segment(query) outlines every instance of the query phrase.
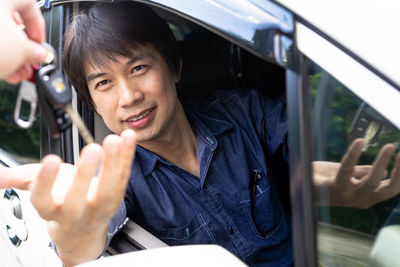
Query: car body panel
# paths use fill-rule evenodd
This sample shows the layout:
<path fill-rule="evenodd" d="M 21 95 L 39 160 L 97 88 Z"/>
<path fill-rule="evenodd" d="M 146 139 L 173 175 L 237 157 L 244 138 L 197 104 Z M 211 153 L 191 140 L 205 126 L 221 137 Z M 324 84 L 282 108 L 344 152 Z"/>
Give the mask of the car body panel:
<path fill-rule="evenodd" d="M 327 1 L 309 0 L 305 1 L 289 0 L 276 0 L 283 6 L 294 13 L 298 17 L 319 30 L 319 32 L 330 38 L 345 48 L 345 51 L 360 58 L 394 83 L 400 89 L 400 35 L 397 34 L 400 23 L 400 18 L 397 13 L 400 9 L 400 2 L 395 0 L 375 1 L 348 1 L 344 0 L 334 1 Z"/>
<path fill-rule="evenodd" d="M 245 0 L 227 1 L 215 0 L 205 1 L 201 0 L 185 1 L 181 1 L 177 6 L 175 0 L 143 0 L 141 1 L 136 1 L 159 7 L 179 15 L 200 25 L 220 35 L 252 53 L 273 63 L 279 63 L 279 52 L 275 49 L 279 34 L 291 36 L 294 30 L 294 23 L 291 14 L 270 1 L 249 1 Z M 79 0 L 51 0 L 49 1 L 44 1 L 40 4 L 44 6 L 51 4 L 56 5 L 75 2 L 82 2 Z M 119 2 L 117 1 L 96 1 L 99 2 Z"/>
<path fill-rule="evenodd" d="M 0 189 L 0 248 L 2 252 L 2 256 L 0 259 L 0 266 L 9 266 L 18 267 L 37 266 L 46 267 L 61 266 L 61 262 L 50 246 L 50 238 L 47 231 L 47 223 L 40 217 L 30 201 L 30 191 L 15 189 Z M 0 149 L 0 164 L 9 167 L 16 167 L 20 164 L 13 158 L 4 151 Z M 10 192 L 16 197 L 8 199 Z M 22 240 L 18 240 L 18 236 L 21 237 Z"/>
<path fill-rule="evenodd" d="M 400 128 L 400 117 L 395 115 L 393 111 L 397 109 L 400 102 L 400 96 L 399 91 L 384 80 L 373 74 L 370 70 L 330 43 L 307 27 L 300 23 L 296 23 L 296 40 L 298 49 L 307 56 L 329 72 L 366 102 L 373 106 L 378 111 L 395 125 Z M 339 65 L 347 66 L 347 68 L 338 68 Z M 377 88 L 379 88 L 379 95 L 382 97 L 377 97 Z"/>

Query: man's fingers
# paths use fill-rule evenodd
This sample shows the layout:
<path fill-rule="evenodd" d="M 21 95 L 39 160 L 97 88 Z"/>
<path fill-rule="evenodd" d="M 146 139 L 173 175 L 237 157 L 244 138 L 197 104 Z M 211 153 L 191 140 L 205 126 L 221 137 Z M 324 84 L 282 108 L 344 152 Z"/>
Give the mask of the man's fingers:
<path fill-rule="evenodd" d="M 52 155 L 47 155 L 42 161 L 42 166 L 36 179 L 32 186 L 31 193 L 31 201 L 32 203 L 38 211 L 40 215 L 43 219 L 48 220 L 54 219 L 53 216 L 53 212 L 55 211 L 54 200 L 53 202 L 52 191 L 53 185 L 56 179 L 59 168 L 62 161 L 58 156 Z"/>
<path fill-rule="evenodd" d="M 341 165 L 339 170 L 337 174 L 337 183 L 340 184 L 346 183 L 349 181 L 353 174 L 354 170 L 354 166 L 356 165 L 361 154 L 364 143 L 363 139 L 357 138 L 359 139 L 354 140 L 343 157 L 341 161 Z"/>
<path fill-rule="evenodd" d="M 136 149 L 136 136 L 133 130 L 126 130 L 121 134 L 122 142 L 122 151 L 123 173 L 121 177 L 121 183 L 126 183 L 128 180 L 130 176 L 131 169 L 132 163 L 133 162 Z"/>
<path fill-rule="evenodd" d="M 28 164 L 24 165 L 21 165 L 17 167 L 12 168 L 2 167 L 0 165 L 0 188 L 7 188 L 12 187 L 24 190 L 29 190 L 32 183 L 34 177 L 36 177 L 41 167 L 41 164 Z"/>
<path fill-rule="evenodd" d="M 97 144 L 89 144 L 82 150 L 77 167 L 76 173 L 73 181 L 64 200 L 63 211 L 69 214 L 79 216 L 76 212 L 84 211 L 84 209 L 87 197 L 89 186 L 92 180 L 95 175 L 97 170 L 101 163 L 103 158 L 103 151 L 101 147 Z"/>
<path fill-rule="evenodd" d="M 355 178 L 360 179 L 366 175 L 372 170 L 373 166 L 371 165 L 358 165 L 360 166 L 355 166 L 354 170 L 353 175 Z"/>
<path fill-rule="evenodd" d="M 378 191 L 380 195 L 384 195 L 386 200 L 387 199 L 388 199 L 395 196 L 395 195 L 399 194 L 400 190 L 400 152 L 396 157 L 395 165 L 391 172 L 390 179 L 382 181 L 380 187 L 376 190 Z"/>
<path fill-rule="evenodd" d="M 94 198 L 93 201 L 102 201 L 102 199 L 111 199 L 112 195 L 116 194 L 115 189 L 117 187 L 119 180 L 118 178 L 121 174 L 121 157 L 122 141 L 120 137 L 116 135 L 109 135 L 104 139 L 103 143 L 104 155 L 104 159 L 100 175 L 99 183 L 94 194 L 93 193 Z"/>
<path fill-rule="evenodd" d="M 391 172 L 390 179 L 391 177 L 392 181 L 396 180 L 399 184 L 394 184 L 394 186 L 400 190 L 399 185 L 400 187 L 400 153 L 398 153 L 396 157 L 395 165 Z"/>
<path fill-rule="evenodd" d="M 121 135 L 121 137 L 113 135 L 107 136 L 103 143 L 105 155 L 99 183 L 96 194 L 96 198 L 112 199 L 118 202 L 123 199 L 127 182 L 128 181 L 135 148 L 135 136 L 132 130 L 126 130 Z"/>
<path fill-rule="evenodd" d="M 377 156 L 373 164 L 373 167 L 369 175 L 365 176 L 362 180 L 363 187 L 367 187 L 368 188 L 373 189 L 377 187 L 381 179 L 385 178 L 387 174 L 387 167 L 395 150 L 395 148 L 393 144 L 388 144 L 383 147 L 382 147 Z"/>

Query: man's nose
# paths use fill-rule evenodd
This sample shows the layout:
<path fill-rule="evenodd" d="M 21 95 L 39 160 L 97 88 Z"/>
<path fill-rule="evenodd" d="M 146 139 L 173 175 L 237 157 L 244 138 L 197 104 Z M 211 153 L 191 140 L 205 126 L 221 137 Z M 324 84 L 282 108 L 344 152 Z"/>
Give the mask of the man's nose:
<path fill-rule="evenodd" d="M 125 107 L 141 101 L 143 98 L 143 92 L 139 89 L 133 84 L 128 82 L 123 81 L 119 83 L 119 104 L 121 107 Z"/>

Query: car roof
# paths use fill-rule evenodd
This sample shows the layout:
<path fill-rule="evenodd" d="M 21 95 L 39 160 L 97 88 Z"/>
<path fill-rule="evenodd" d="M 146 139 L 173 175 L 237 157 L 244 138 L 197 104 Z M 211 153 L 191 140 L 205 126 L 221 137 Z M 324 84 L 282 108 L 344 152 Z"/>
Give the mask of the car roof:
<path fill-rule="evenodd" d="M 400 9 L 400 0 L 384 0 L 380 1 L 368 0 L 363 1 L 347 0 L 332 0 L 328 1 L 312 0 L 237 0 L 233 2 L 229 0 L 204 0 L 204 6 L 208 9 L 207 14 L 212 13 L 209 8 L 213 6 L 225 9 L 228 14 L 232 12 L 232 16 L 242 20 L 242 24 L 251 27 L 249 34 L 258 29 L 257 22 L 251 22 L 249 14 L 245 19 L 238 15 L 238 7 L 242 5 L 247 6 L 241 10 L 245 13 L 249 11 L 249 4 L 265 9 L 268 13 L 273 9 L 273 14 L 276 10 L 270 2 L 278 3 L 286 9 L 294 13 L 297 19 L 321 33 L 329 39 L 342 47 L 347 52 L 376 70 L 383 76 L 395 84 L 398 89 L 400 85 L 400 36 L 397 29 L 400 24 L 400 17 L 397 13 Z M 177 9 L 184 14 L 188 9 L 180 6 L 195 5 L 199 13 L 204 16 L 199 8 L 203 0 L 197 0 L 190 3 L 165 0 L 155 0 L 151 1 L 139 1 Z M 291 34 L 290 23 L 287 15 L 280 9 L 277 16 L 283 18 L 280 22 L 276 18 L 271 18 L 271 25 L 284 32 Z M 86 0 L 40 0 L 39 5 L 59 4 L 69 2 L 77 2 Z M 90 1 L 113 2 L 116 0 L 91 0 Z M 211 21 L 210 15 L 206 15 L 207 21 Z M 261 48 L 256 54 L 260 54 Z M 188 17 L 193 17 L 193 13 Z"/>
<path fill-rule="evenodd" d="M 386 0 L 378 1 L 368 0 L 364 1 L 344 0 L 325 1 L 315 0 L 277 0 L 275 1 L 294 13 L 298 19 L 315 26 L 322 32 L 328 36 L 333 40 L 376 69 L 398 85 L 400 85 L 400 34 L 399 36 L 400 17 L 398 13 L 400 9 L 400 1 L 396 0 Z"/>

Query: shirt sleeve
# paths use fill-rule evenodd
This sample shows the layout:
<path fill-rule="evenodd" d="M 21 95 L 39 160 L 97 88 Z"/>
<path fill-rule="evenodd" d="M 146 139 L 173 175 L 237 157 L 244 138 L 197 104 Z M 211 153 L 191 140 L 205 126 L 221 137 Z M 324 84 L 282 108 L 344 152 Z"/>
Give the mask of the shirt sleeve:
<path fill-rule="evenodd" d="M 258 132 L 263 141 L 267 152 L 271 155 L 278 153 L 280 153 L 283 160 L 287 162 L 288 160 L 288 138 L 287 115 L 285 102 L 279 98 L 270 98 L 260 93 L 256 90 L 250 90 L 249 93 L 248 104 Z"/>
<path fill-rule="evenodd" d="M 123 201 L 118 211 L 117 212 L 110 221 L 108 228 L 107 240 L 103 251 L 102 254 L 103 255 L 105 251 L 108 247 L 111 241 L 115 234 L 119 232 L 127 222 L 128 220 L 127 216 L 126 215 L 126 209 L 125 202 Z"/>

